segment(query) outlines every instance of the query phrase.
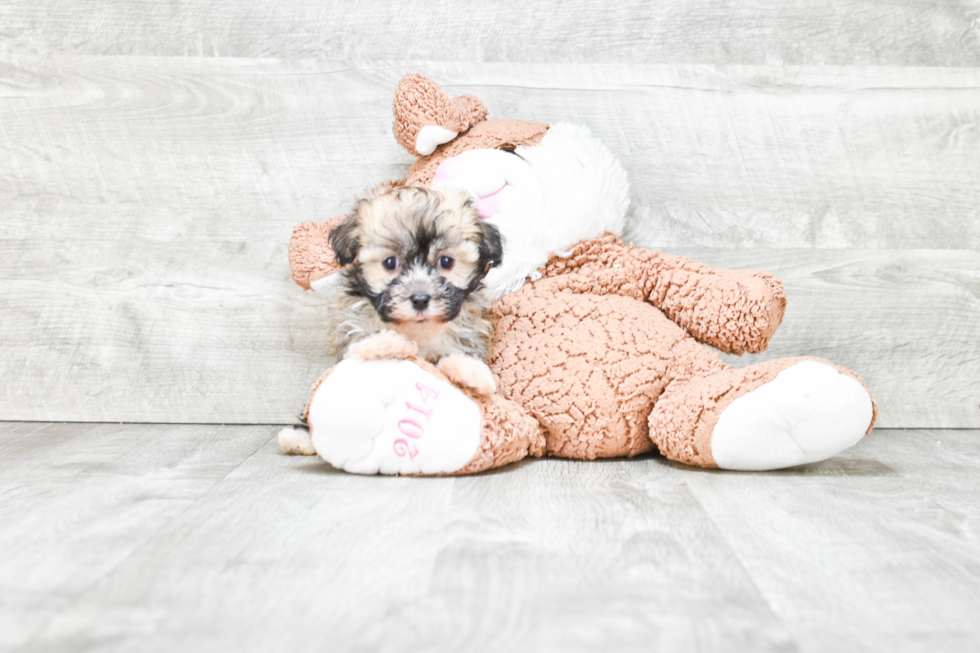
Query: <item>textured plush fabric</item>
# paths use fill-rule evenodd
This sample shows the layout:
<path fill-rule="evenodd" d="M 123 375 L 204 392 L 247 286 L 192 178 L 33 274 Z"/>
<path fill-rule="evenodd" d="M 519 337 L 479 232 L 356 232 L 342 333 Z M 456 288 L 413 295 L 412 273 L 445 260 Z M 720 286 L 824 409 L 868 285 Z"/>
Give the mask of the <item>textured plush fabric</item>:
<path fill-rule="evenodd" d="M 483 418 L 481 441 L 475 456 L 468 464 L 453 474 L 460 475 L 475 473 L 518 461 L 529 455 L 539 457 L 545 454 L 545 434 L 538 422 L 520 406 L 500 395 L 484 396 L 468 388 L 460 387 L 461 391 L 477 405 Z M 393 357 L 411 361 L 440 380 L 448 381 L 447 377 L 435 366 L 420 358 L 411 355 L 409 351 L 397 347 Z M 315 383 L 303 413 L 304 420 L 308 418 L 311 403 L 318 389 L 336 368 L 329 368 Z"/>
<path fill-rule="evenodd" d="M 664 455 L 674 460 L 697 466 L 713 468 L 717 466 L 711 454 L 711 437 L 712 431 L 722 411 L 735 399 L 774 379 L 778 373 L 803 359 L 796 358 L 770 361 L 739 369 L 726 369 L 714 375 L 685 379 L 673 384 L 658 401 L 649 418 L 649 435 Z"/>
<path fill-rule="evenodd" d="M 681 257 L 624 245 L 615 235 L 605 234 L 599 238 L 583 241 L 574 246 L 569 257 L 554 257 L 546 267 L 544 277 L 556 277 L 553 281 L 542 280 L 536 283 L 541 290 L 553 293 L 565 290 L 581 294 L 606 295 L 614 294 L 650 303 L 701 341 L 727 353 L 757 353 L 765 350 L 785 314 L 786 297 L 781 283 L 772 274 L 756 270 L 722 270 Z"/>
<path fill-rule="evenodd" d="M 698 458 L 682 448 L 671 447 L 669 439 L 651 440 L 647 422 L 652 408 L 665 392 L 694 378 L 719 374 L 728 370 L 715 352 L 697 343 L 695 337 L 718 344 L 725 351 L 763 350 L 777 327 L 786 306 L 780 283 L 765 273 L 724 270 L 626 246 L 610 235 L 577 244 L 569 258 L 554 258 L 545 270 L 545 277 L 497 301 L 492 310 L 496 323 L 490 366 L 500 379 L 500 393 L 527 408 L 547 430 L 547 453 L 564 457 L 587 458 L 635 455 L 659 445 L 666 455 L 679 451 L 693 462 L 711 466 L 710 454 Z M 669 303 L 672 315 L 661 309 Z"/>
<path fill-rule="evenodd" d="M 764 272 L 724 270 L 625 245 L 609 234 L 577 244 L 568 257 L 554 257 L 544 269 L 544 277 L 497 301 L 492 308 L 495 331 L 489 363 L 498 380 L 499 394 L 488 397 L 463 389 L 480 407 L 485 419 L 479 455 L 459 473 L 469 473 L 544 454 L 583 459 L 636 455 L 656 448 L 670 459 L 704 467 L 716 467 L 710 451 L 710 434 L 720 414 L 733 400 L 771 380 L 781 371 L 806 358 L 781 359 L 733 370 L 720 361 L 717 353 L 697 342 L 698 338 L 732 352 L 765 350 L 785 311 L 785 295 L 778 280 Z M 732 308 L 703 315 L 706 298 Z M 411 352 L 391 352 L 395 358 L 411 357 Z M 441 378 L 446 378 L 427 363 L 423 367 Z"/>
<path fill-rule="evenodd" d="M 540 278 L 497 300 L 491 310 L 495 326 L 489 364 L 497 379 L 498 393 L 488 397 L 463 389 L 480 407 L 485 423 L 478 455 L 458 473 L 470 473 L 543 454 L 582 459 L 636 455 L 656 448 L 671 459 L 703 467 L 717 467 L 711 452 L 711 433 L 722 411 L 736 399 L 774 379 L 782 371 L 806 358 L 774 360 L 738 369 L 729 368 L 709 346 L 733 354 L 764 352 L 787 310 L 783 285 L 771 274 L 756 270 L 722 270 L 677 256 L 626 246 L 614 235 L 606 234 L 577 243 L 545 264 Z M 538 145 L 549 127 L 518 120 L 481 121 L 460 136 L 416 161 L 404 183 L 430 184 L 440 162 L 472 149 Z M 299 285 L 327 269 L 324 238 L 329 229 L 301 225 L 289 249 Z M 418 121 L 417 113 L 396 114 L 396 121 Z M 396 133 L 409 134 L 416 126 L 396 124 Z M 872 399 L 871 431 L 878 411 Z M 838 366 L 838 370 L 860 381 L 856 374 Z"/>
<path fill-rule="evenodd" d="M 711 436 L 721 413 L 736 399 L 775 379 L 780 372 L 806 360 L 824 363 L 860 382 L 860 378 L 853 372 L 823 359 L 812 357 L 794 357 L 768 361 L 737 369 L 726 369 L 720 373 L 705 377 L 695 377 L 673 384 L 658 401 L 649 418 L 649 435 L 664 455 L 674 460 L 702 467 L 717 467 L 711 453 Z M 872 397 L 872 420 L 866 432 L 872 431 L 877 415 L 877 405 Z"/>
<path fill-rule="evenodd" d="M 464 388 L 464 392 L 479 405 L 483 416 L 483 427 L 481 443 L 477 453 L 473 460 L 455 474 L 464 475 L 502 466 L 522 459 L 528 456 L 539 457 L 544 455 L 546 440 L 544 430 L 534 418 L 519 405 L 498 394 L 487 397 L 481 396 Z"/>
<path fill-rule="evenodd" d="M 479 99 L 469 95 L 465 95 L 455 98 L 448 97 L 435 82 L 420 74 L 410 74 L 402 78 L 396 90 L 393 105 L 394 121 L 393 132 L 397 141 L 416 156 L 416 140 L 421 129 L 426 126 L 438 126 L 457 133 L 465 131 L 487 117 L 487 109 Z"/>
<path fill-rule="evenodd" d="M 289 257 L 293 280 L 305 290 L 309 290 L 312 283 L 335 272 L 339 271 L 340 267 L 329 241 L 330 233 L 348 218 L 345 214 L 321 222 L 302 222 L 294 228 L 289 247 Z"/>

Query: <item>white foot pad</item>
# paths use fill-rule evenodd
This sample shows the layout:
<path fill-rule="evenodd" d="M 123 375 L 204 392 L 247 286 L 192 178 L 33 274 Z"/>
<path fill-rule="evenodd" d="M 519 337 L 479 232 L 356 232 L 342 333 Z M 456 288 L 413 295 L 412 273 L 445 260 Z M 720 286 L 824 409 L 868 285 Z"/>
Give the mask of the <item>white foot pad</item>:
<path fill-rule="evenodd" d="M 363 361 L 348 359 L 338 364 L 336 369 L 319 387 L 311 402 L 308 417 L 313 445 L 319 455 L 331 464 L 348 472 L 364 474 L 433 474 L 457 472 L 474 458 L 480 442 L 482 417 L 476 404 L 453 386 L 436 378 L 410 361 L 392 360 Z"/>
<path fill-rule="evenodd" d="M 857 443 L 863 436 L 871 423 L 873 412 L 871 397 L 859 382 L 828 365 L 814 361 L 804 361 L 782 371 L 771 381 L 733 401 L 721 414 L 712 434 L 711 448 L 714 461 L 723 469 L 754 471 L 778 469 L 827 459 Z"/>

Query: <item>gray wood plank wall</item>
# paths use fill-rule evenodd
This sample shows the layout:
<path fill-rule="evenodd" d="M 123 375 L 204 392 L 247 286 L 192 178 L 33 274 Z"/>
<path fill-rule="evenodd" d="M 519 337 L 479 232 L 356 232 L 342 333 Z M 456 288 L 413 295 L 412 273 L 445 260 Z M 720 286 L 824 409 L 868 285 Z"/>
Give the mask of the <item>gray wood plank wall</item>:
<path fill-rule="evenodd" d="M 301 58 L 543 62 L 622 62 L 688 64 L 865 65 L 980 66 L 980 6 L 973 0 L 894 0 L 885 7 L 875 0 L 817 3 L 806 0 L 702 0 L 698 2 L 630 0 L 612 2 L 525 0 L 434 2 L 420 0 L 347 2 L 243 0 L 100 2 L 96 0 L 9 0 L 0 5 L 0 52 L 15 54 L 84 54 Z"/>
<path fill-rule="evenodd" d="M 587 123 L 622 159 L 634 187 L 629 236 L 638 243 L 725 266 L 770 268 L 787 283 L 791 307 L 767 357 L 810 353 L 830 358 L 861 373 L 882 404 L 882 427 L 980 427 L 980 2 L 857 2 L 816 7 L 807 2 L 729 4 L 718 0 L 693 10 L 687 3 L 561 3 L 561 10 L 541 2 L 457 5 L 280 3 L 240 2 L 183 3 L 7 2 L 0 10 L 0 420 L 279 423 L 291 421 L 305 401 L 309 385 L 330 362 L 322 350 L 323 302 L 291 285 L 285 251 L 293 224 L 343 212 L 369 185 L 402 175 L 411 159 L 390 136 L 390 98 L 403 73 L 425 71 L 453 94 L 472 93 L 484 99 L 493 116 Z"/>

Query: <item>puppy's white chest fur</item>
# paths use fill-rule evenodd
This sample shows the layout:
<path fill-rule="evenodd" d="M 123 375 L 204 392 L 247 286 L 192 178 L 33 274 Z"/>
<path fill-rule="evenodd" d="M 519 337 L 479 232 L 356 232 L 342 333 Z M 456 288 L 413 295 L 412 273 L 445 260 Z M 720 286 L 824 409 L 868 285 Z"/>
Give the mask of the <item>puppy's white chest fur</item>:
<path fill-rule="evenodd" d="M 493 325 L 487 317 L 490 302 L 481 291 L 473 292 L 457 317 L 448 323 L 438 321 L 387 323 L 381 320 L 369 301 L 363 298 L 349 296 L 338 290 L 332 293 L 327 327 L 330 347 L 341 358 L 350 344 L 385 330 L 395 331 L 417 344 L 419 357 L 434 363 L 447 356 L 454 354 L 466 354 L 482 360 L 487 358 Z"/>
<path fill-rule="evenodd" d="M 426 321 L 421 323 L 411 322 L 405 322 L 392 325 L 392 329 L 414 342 L 418 345 L 418 355 L 431 362 L 461 351 L 458 342 L 458 334 L 454 334 L 450 328 L 452 322 L 444 323 Z"/>

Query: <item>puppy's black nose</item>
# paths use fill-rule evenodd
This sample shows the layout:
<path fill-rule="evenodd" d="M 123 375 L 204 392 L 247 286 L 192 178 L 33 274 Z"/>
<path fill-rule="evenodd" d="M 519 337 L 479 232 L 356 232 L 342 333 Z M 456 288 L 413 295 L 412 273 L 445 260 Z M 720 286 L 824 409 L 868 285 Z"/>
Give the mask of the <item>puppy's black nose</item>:
<path fill-rule="evenodd" d="M 410 300 L 414 308 L 418 311 L 424 311 L 430 302 L 431 296 L 426 294 L 415 294 L 410 297 Z"/>

